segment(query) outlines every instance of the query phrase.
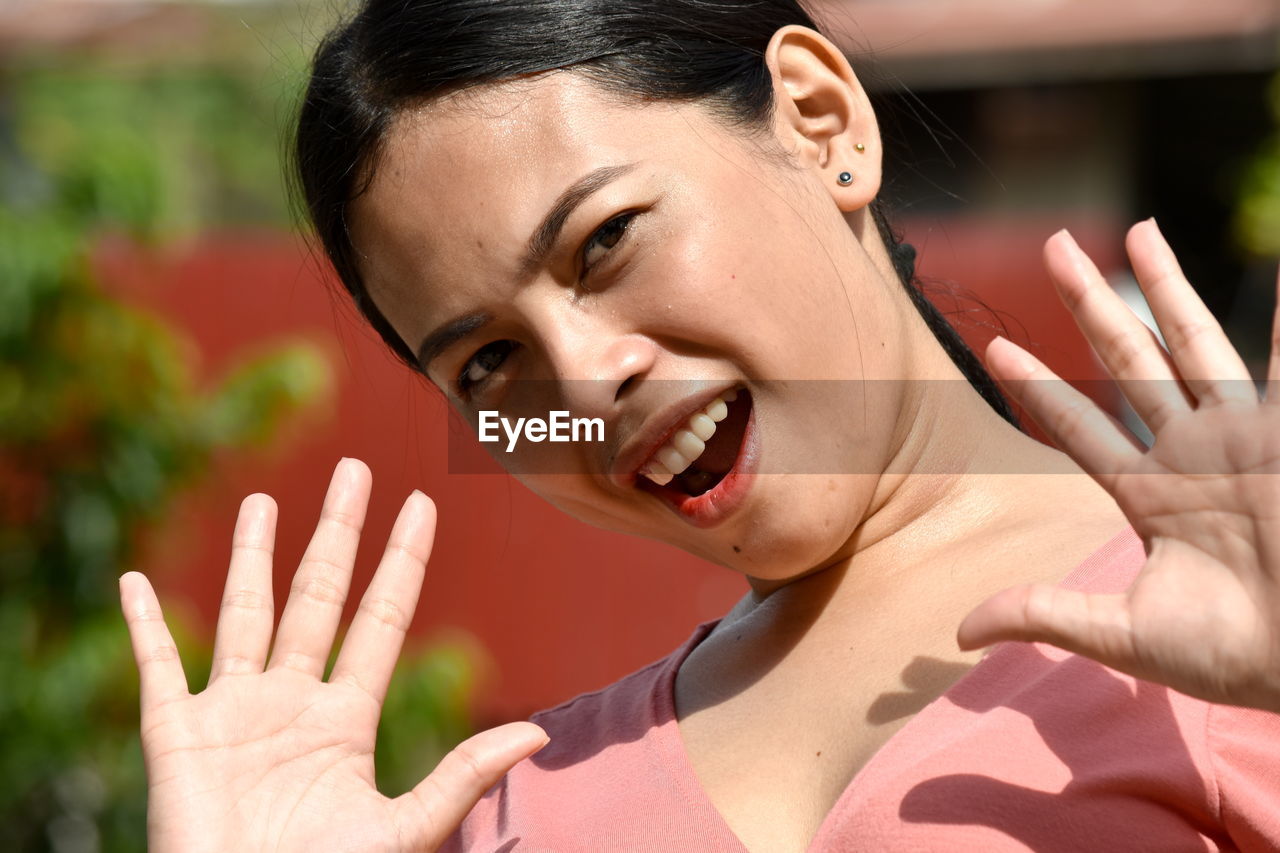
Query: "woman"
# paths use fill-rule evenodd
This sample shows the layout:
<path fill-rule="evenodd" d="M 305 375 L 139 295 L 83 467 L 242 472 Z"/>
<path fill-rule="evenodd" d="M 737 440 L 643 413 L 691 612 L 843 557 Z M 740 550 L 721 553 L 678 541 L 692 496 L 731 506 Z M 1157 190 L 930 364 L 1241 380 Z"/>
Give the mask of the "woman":
<path fill-rule="evenodd" d="M 605 442 L 521 445 L 503 459 L 550 502 L 595 524 L 668 541 L 743 574 L 750 590 L 724 619 L 702 627 L 673 655 L 605 690 L 467 740 L 412 792 L 390 801 L 373 788 L 372 749 L 380 705 L 421 585 L 436 516 L 425 495 L 409 497 L 327 683 L 320 681 L 347 589 L 371 474 L 355 460 L 340 462 L 271 648 L 270 555 L 276 509 L 267 496 L 249 496 L 241 510 L 208 689 L 191 697 L 150 585 L 133 572 L 120 587 L 140 670 L 153 850 L 683 849 L 1259 849 L 1280 847 L 1273 804 L 1280 793 L 1280 528 L 1276 520 L 1278 391 L 1261 404 L 1247 371 L 1187 282 L 1153 222 L 1134 226 L 1127 250 L 1171 348 L 1166 356 L 1064 232 L 1048 241 L 1045 260 L 1080 326 L 1157 438 L 1147 453 L 1072 390 L 1026 353 L 999 339 L 985 353 L 991 371 L 1071 457 L 1020 433 L 983 368 L 911 284 L 910 259 L 875 208 L 883 146 L 867 96 L 847 61 L 794 2 L 371 2 L 320 46 L 297 132 L 299 184 L 328 255 L 362 311 L 398 355 L 437 384 L 473 423 L 483 409 L 522 417 L 561 409 L 605 422 Z M 1280 384 L 1280 356 L 1273 355 L 1268 385 Z"/>

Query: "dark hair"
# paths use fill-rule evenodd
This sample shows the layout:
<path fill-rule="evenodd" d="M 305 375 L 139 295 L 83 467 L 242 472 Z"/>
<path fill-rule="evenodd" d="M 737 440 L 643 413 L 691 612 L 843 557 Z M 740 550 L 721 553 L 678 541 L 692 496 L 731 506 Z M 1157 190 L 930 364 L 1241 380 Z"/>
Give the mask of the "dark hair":
<path fill-rule="evenodd" d="M 773 110 L 773 80 L 762 57 L 774 32 L 792 24 L 821 29 L 797 0 L 384 0 L 366 0 L 353 17 L 333 30 L 319 45 L 296 125 L 294 178 L 324 250 L 359 310 L 403 362 L 420 371 L 415 355 L 373 303 L 359 274 L 346 216 L 350 203 L 369 187 L 387 129 L 400 109 L 476 86 L 571 67 L 612 93 L 649 100 L 697 101 L 722 120 L 750 134 L 768 126 Z M 1009 422 L 1017 423 L 1008 403 L 973 352 L 919 288 L 914 269 L 915 249 L 895 235 L 877 202 L 872 215 L 910 299 L 947 354 L 986 401 Z"/>

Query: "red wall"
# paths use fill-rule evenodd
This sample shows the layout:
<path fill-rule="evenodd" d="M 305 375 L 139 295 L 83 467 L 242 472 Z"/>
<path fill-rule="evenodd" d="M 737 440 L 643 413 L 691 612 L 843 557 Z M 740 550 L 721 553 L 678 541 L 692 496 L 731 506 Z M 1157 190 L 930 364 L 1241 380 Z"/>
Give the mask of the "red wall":
<path fill-rule="evenodd" d="M 418 487 L 436 499 L 441 524 L 413 634 L 423 638 L 461 629 L 476 636 L 490 659 L 479 700 L 479 720 L 511 719 L 605 684 L 669 651 L 686 637 L 695 623 L 721 615 L 746 588 L 737 576 L 668 547 L 598 531 L 559 515 L 508 477 L 448 474 L 444 450 L 445 403 L 390 356 L 320 276 L 299 243 L 286 235 L 231 233 L 203 237 L 197 243 L 146 256 L 120 243 L 104 243 L 98 261 L 113 291 L 174 320 L 198 344 L 198 374 L 211 381 L 249 354 L 282 340 L 302 338 L 317 343 L 329 357 L 337 381 L 334 395 L 269 449 L 219 458 L 206 484 L 180 501 L 168 526 L 154 533 L 144 564 L 168 608 L 190 608 L 212 636 L 237 506 L 253 490 L 272 494 L 280 506 L 276 578 L 277 607 L 311 531 L 333 465 L 341 455 L 362 458 L 374 472 L 374 491 L 353 589 L 364 591 L 399 505 L 410 490 Z M 1054 297 L 1039 263 L 1039 244 L 1062 222 L 966 223 L 909 223 L 908 233 L 920 248 L 923 273 L 967 282 L 991 306 L 1007 311 L 1015 339 L 1038 341 L 1041 356 L 1076 377 L 1097 375 L 1085 348 Z M 1119 231 L 1078 225 L 1077 237 L 1114 267 Z M 992 332 L 976 327 L 971 333 L 979 346 Z"/>

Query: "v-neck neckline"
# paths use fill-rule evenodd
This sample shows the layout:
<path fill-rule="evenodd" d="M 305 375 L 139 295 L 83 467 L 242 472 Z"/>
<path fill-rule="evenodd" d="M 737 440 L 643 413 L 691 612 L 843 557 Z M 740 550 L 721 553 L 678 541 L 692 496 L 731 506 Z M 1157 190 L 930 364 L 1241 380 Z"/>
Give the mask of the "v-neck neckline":
<path fill-rule="evenodd" d="M 675 782 L 683 789 L 683 793 L 716 823 L 717 834 L 733 839 L 742 853 L 749 853 L 749 849 L 734 832 L 699 781 L 689 756 L 676 713 L 675 696 L 675 681 L 681 665 L 718 623 L 718 619 L 700 624 L 682 647 L 673 654 L 654 686 L 653 711 L 667 733 L 657 739 L 664 761 Z M 865 780 L 912 736 L 922 723 L 940 712 L 957 692 L 968 688 L 974 680 L 990 670 L 994 663 L 1024 647 L 1022 643 L 1002 642 L 994 646 L 941 694 L 915 714 L 886 740 L 855 773 L 824 816 L 806 849 L 806 853 L 821 851 L 825 837 L 832 832 L 831 822 L 845 810 L 846 805 L 863 785 Z M 1113 557 L 1141 542 L 1131 526 L 1127 526 L 1089 555 L 1056 585 L 1063 588 L 1089 590 L 1097 579 L 1097 570 L 1108 564 Z"/>

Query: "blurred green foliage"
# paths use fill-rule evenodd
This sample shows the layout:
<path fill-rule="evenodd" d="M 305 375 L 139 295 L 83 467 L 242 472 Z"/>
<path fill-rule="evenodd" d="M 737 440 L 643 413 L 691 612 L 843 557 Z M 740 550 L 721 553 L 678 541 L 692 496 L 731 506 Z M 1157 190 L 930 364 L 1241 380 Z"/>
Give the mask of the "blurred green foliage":
<path fill-rule="evenodd" d="M 0 64 L 0 583 L 0 850 L 133 851 L 145 849 L 145 781 L 138 738 L 137 678 L 117 597 L 117 577 L 132 566 L 146 528 L 162 522 L 174 494 L 196 483 L 219 451 L 265 443 L 290 416 L 330 384 L 329 368 L 318 352 L 305 345 L 282 347 L 242 365 L 211 388 L 201 387 L 192 371 L 191 344 L 162 320 L 111 298 L 100 288 L 92 261 L 93 245 L 105 232 L 156 245 L 177 234 L 228 223 L 285 226 L 289 220 L 280 178 L 279 125 L 288 85 L 263 86 L 260 70 L 230 61 L 162 65 L 69 60 Z M 466 702 L 471 692 L 471 657 L 462 645 L 444 645 L 405 656 L 388 698 L 378 745 L 379 779 L 388 793 L 408 790 L 467 729 Z M 211 637 L 196 637 L 176 605 L 166 609 L 194 691 L 207 679 Z"/>
<path fill-rule="evenodd" d="M 1272 80 L 1270 88 L 1271 111 L 1276 128 L 1244 175 L 1240 200 L 1237 212 L 1236 229 L 1242 243 L 1249 251 L 1262 256 L 1280 256 L 1280 74 Z"/>
<path fill-rule="evenodd" d="M 405 654 L 401 659 L 385 700 L 379 726 L 375 757 L 378 788 L 386 796 L 396 796 L 412 790 L 451 748 L 474 732 L 469 724 L 469 704 L 474 691 L 476 652 L 469 642 L 442 642 Z"/>
<path fill-rule="evenodd" d="M 275 114 L 280 96 L 218 68 L 199 67 L 102 69 L 87 63 L 36 69 L 11 76 L 9 84 L 20 118 L 15 124 L 15 139 L 29 167 L 57 177 L 57 186 L 26 180 L 28 199 L 38 203 L 57 193 L 67 206 L 64 215 L 130 227 L 135 233 L 170 234 L 214 222 L 287 222 L 282 185 Z"/>

